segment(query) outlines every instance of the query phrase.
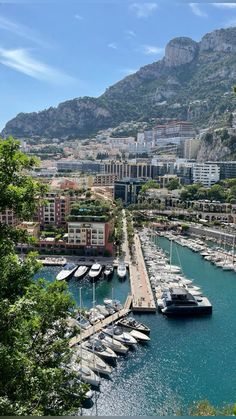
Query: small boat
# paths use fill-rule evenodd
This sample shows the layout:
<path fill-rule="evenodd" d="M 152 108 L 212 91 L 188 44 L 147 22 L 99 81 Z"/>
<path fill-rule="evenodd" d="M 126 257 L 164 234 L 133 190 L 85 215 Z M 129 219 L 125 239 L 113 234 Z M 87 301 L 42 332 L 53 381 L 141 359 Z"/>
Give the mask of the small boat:
<path fill-rule="evenodd" d="M 100 277 L 102 269 L 102 266 L 98 263 L 94 263 L 96 264 L 93 264 L 89 272 L 89 277 L 91 281 L 95 281 Z"/>
<path fill-rule="evenodd" d="M 149 334 L 150 333 L 150 329 L 145 325 L 143 323 L 139 322 L 135 319 L 132 317 L 121 318 L 117 323 L 119 325 L 125 327 L 130 330 L 135 330 L 139 331 L 143 333 Z"/>
<path fill-rule="evenodd" d="M 77 322 L 79 327 L 85 330 L 91 327 L 91 323 L 84 317 L 79 313 L 79 314 L 75 316 L 75 318 Z"/>
<path fill-rule="evenodd" d="M 105 317 L 99 310 L 95 308 L 91 308 L 88 313 L 89 315 L 89 321 L 92 325 L 98 322 L 99 321 L 103 320 Z"/>
<path fill-rule="evenodd" d="M 120 311 L 123 307 L 123 306 L 120 302 L 119 300 L 108 299 L 104 299 L 104 303 L 106 308 L 110 307 L 116 311 Z"/>
<path fill-rule="evenodd" d="M 114 272 L 114 269 L 112 265 L 107 265 L 105 268 L 104 272 L 104 276 L 108 279 L 110 279 L 112 276 Z"/>
<path fill-rule="evenodd" d="M 109 312 L 106 308 L 105 305 L 99 305 L 95 306 L 95 307 L 102 315 L 106 317 L 109 316 L 110 313 Z"/>
<path fill-rule="evenodd" d="M 62 266 L 66 265 L 67 261 L 67 259 L 63 257 L 44 257 L 46 258 L 37 259 L 37 261 L 41 263 L 45 266 Z"/>
<path fill-rule="evenodd" d="M 86 274 L 88 270 L 88 267 L 83 265 L 81 265 L 81 267 L 80 265 L 76 271 L 75 270 L 74 277 L 79 279 L 83 278 Z"/>
<path fill-rule="evenodd" d="M 129 332 L 132 337 L 133 337 L 138 341 L 145 342 L 150 341 L 150 337 L 146 334 L 136 330 L 132 330 Z"/>
<path fill-rule="evenodd" d="M 93 371 L 90 369 L 87 363 L 83 361 L 82 365 L 81 363 L 73 362 L 70 366 L 72 370 L 73 371 L 78 374 L 79 377 L 82 381 L 95 387 L 99 387 L 100 385 L 100 379 L 98 375 Z"/>
<path fill-rule="evenodd" d="M 67 263 L 64 268 L 60 271 L 56 277 L 57 280 L 64 280 L 68 279 L 73 275 L 77 268 L 77 267 L 78 266 L 73 263 Z"/>
<path fill-rule="evenodd" d="M 110 325 L 103 329 L 103 332 L 108 335 L 115 338 L 117 340 L 124 344 L 128 345 L 132 345 L 137 343 L 137 340 L 133 337 L 128 332 L 124 332 L 120 326 L 112 325 Z"/>
<path fill-rule="evenodd" d="M 100 340 L 104 345 L 110 348 L 115 352 L 121 354 L 126 354 L 128 350 L 128 347 L 127 347 L 123 344 L 117 340 L 109 336 L 102 332 L 101 332 L 96 335 L 94 335 L 94 338 L 96 338 Z"/>
<path fill-rule="evenodd" d="M 123 261 L 119 263 L 117 269 L 117 274 L 119 278 L 124 279 L 126 276 L 126 266 L 124 262 Z"/>
<path fill-rule="evenodd" d="M 110 375 L 112 371 L 111 367 L 106 364 L 99 356 L 95 355 L 95 353 L 92 353 L 82 348 L 82 350 L 78 347 L 77 355 L 82 358 L 84 364 L 84 361 L 88 364 L 89 368 L 95 372 L 100 373 L 106 375 Z"/>
<path fill-rule="evenodd" d="M 117 358 L 117 356 L 114 351 L 110 348 L 106 346 L 98 339 L 94 338 L 90 338 L 89 340 L 82 343 L 82 348 L 99 356 L 107 359 L 108 360 L 113 360 Z"/>

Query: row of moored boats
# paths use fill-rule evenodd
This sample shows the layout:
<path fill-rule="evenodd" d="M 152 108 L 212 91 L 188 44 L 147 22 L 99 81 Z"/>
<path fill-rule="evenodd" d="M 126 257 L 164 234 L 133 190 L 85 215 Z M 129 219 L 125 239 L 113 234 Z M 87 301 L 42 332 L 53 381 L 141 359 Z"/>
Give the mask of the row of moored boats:
<path fill-rule="evenodd" d="M 118 356 L 124 355 L 128 352 L 129 348 L 135 345 L 139 342 L 146 342 L 150 340 L 149 336 L 150 330 L 147 326 L 139 322 L 132 317 L 125 317 L 114 323 L 113 323 L 102 329 L 98 332 L 93 334 L 90 338 L 80 343 L 74 347 L 74 353 L 69 367 L 78 374 L 78 378 L 84 382 L 89 384 L 95 387 L 99 387 L 102 377 L 110 377 L 113 369 L 115 367 Z M 89 327 L 81 322 L 81 314 L 78 318 L 78 326 L 85 330 Z M 113 307 L 111 302 L 103 305 Z"/>
<path fill-rule="evenodd" d="M 75 278 L 80 279 L 84 278 L 88 274 L 89 279 L 93 282 L 97 281 L 102 275 L 107 279 L 112 278 L 114 272 L 114 268 L 112 264 L 106 265 L 105 267 L 98 263 L 95 263 L 90 267 L 83 265 L 78 266 L 77 264 L 73 263 L 66 263 L 62 270 L 57 274 L 56 279 L 59 280 L 67 280 L 74 276 Z M 117 269 L 117 274 L 119 278 L 124 279 L 127 273 L 126 266 L 124 262 L 119 262 Z"/>
<path fill-rule="evenodd" d="M 201 288 L 193 284 L 193 281 L 185 277 L 181 271 L 180 267 L 172 264 L 172 240 L 170 243 L 170 257 L 168 258 L 163 250 L 157 247 L 153 240 L 149 230 L 145 228 L 140 234 L 140 238 L 145 261 L 151 284 L 157 302 L 158 308 L 164 315 L 182 315 L 209 314 L 212 312 L 212 308 L 211 304 L 207 298 L 203 296 Z"/>
<path fill-rule="evenodd" d="M 232 271 L 236 271 L 236 260 L 234 252 L 234 245 L 232 251 L 228 251 L 220 247 L 210 247 L 205 244 L 205 242 L 198 238 L 194 239 L 190 238 L 185 238 L 179 235 L 175 235 L 170 232 L 165 232 L 160 234 L 182 246 L 190 249 L 195 252 L 197 252 L 206 260 L 210 262 L 216 266 L 224 270 Z"/>

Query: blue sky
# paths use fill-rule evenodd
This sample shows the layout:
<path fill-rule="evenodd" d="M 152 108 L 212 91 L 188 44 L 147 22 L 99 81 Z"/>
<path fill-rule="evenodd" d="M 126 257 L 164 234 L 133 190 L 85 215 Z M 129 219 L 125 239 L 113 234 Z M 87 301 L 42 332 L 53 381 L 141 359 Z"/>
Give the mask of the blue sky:
<path fill-rule="evenodd" d="M 204 2 L 190 3 L 184 0 L 150 0 L 144 1 L 134 0 L 0 0 L 0 80 L 1 96 L 0 129 L 10 119 L 20 112 L 38 111 L 56 105 L 62 101 L 82 96 L 98 96 L 109 86 L 145 65 L 161 59 L 164 54 L 164 47 L 169 40 L 177 36 L 188 36 L 198 41 L 205 33 L 221 27 L 236 26 L 236 3 L 208 3 Z"/>

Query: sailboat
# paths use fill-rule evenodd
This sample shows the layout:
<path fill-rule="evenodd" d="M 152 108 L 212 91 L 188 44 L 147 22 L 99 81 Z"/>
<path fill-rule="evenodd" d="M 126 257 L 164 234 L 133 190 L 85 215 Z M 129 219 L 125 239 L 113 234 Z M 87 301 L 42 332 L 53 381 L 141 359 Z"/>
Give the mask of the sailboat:
<path fill-rule="evenodd" d="M 72 359 L 71 367 L 73 370 L 77 372 L 79 376 L 82 381 L 95 387 L 99 387 L 100 385 L 100 379 L 98 375 L 89 367 L 88 363 L 83 360 L 82 356 L 81 335 L 81 330 L 80 332 L 80 351 L 79 355 L 80 361 L 81 362 L 77 363 L 77 357 L 78 353 L 75 352 L 74 359 L 74 363 Z M 81 287 L 80 289 L 80 309 L 82 304 Z"/>

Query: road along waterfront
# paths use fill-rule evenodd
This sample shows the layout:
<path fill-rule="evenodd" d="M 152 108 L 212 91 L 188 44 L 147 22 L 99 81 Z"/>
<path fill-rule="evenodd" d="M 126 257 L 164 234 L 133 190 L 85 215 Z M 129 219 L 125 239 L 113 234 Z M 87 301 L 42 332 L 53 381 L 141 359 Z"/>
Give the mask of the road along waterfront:
<path fill-rule="evenodd" d="M 83 409 L 84 415 L 120 415 L 161 415 L 172 414 L 197 400 L 208 399 L 216 405 L 235 402 L 236 386 L 236 360 L 235 356 L 236 340 L 235 332 L 236 318 L 236 273 L 223 271 L 202 259 L 200 255 L 178 245 L 173 245 L 173 264 L 180 265 L 174 248 L 177 246 L 184 274 L 200 286 L 213 305 L 213 314 L 209 317 L 178 319 L 168 319 L 160 314 L 135 314 L 136 318 L 149 326 L 151 330 L 151 341 L 146 345 L 139 345 L 125 356 L 118 358 L 117 366 L 111 374 L 111 380 L 102 379 L 101 387 L 97 403 L 97 410 L 95 405 L 90 409 Z M 130 290 L 128 279 L 121 283 L 115 274 L 111 281 L 98 281 L 96 285 L 96 303 L 102 303 L 103 299 L 112 295 L 112 288 L 114 288 L 114 298 L 120 299 L 123 304 Z M 79 304 L 79 287 L 82 286 L 83 306 L 92 307 L 92 285 L 85 279 L 79 282 L 72 279 L 69 283 L 69 288 Z M 40 276 L 44 276 L 53 281 L 60 268 L 53 267 L 43 269 Z M 163 238 L 155 239 L 165 250 L 169 251 L 169 241 Z"/>

